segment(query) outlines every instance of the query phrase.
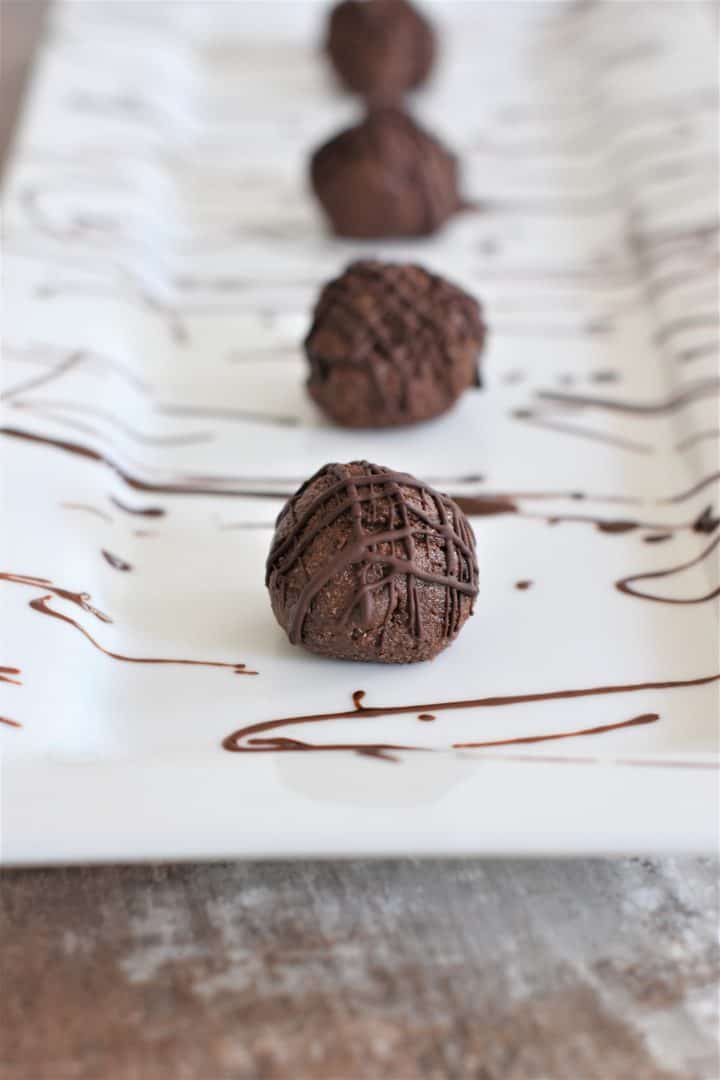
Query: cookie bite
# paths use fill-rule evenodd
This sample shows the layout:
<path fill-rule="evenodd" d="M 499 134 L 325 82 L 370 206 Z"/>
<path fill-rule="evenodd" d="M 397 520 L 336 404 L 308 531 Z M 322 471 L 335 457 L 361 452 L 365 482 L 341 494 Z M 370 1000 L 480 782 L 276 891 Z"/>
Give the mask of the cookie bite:
<path fill-rule="evenodd" d="M 333 8 L 328 21 L 326 52 L 341 83 L 348 89 L 375 103 L 392 103 L 424 82 L 432 69 L 436 53 L 436 36 L 430 23 L 409 0 L 344 0 Z"/>
<path fill-rule="evenodd" d="M 412 424 L 435 417 L 449 409 L 469 386 L 479 384 L 479 362 L 487 332 L 479 303 L 467 293 L 440 276 L 417 265 L 364 260 L 354 263 L 322 289 L 304 345 L 310 369 L 307 386 L 310 394 L 323 411 L 339 425 L 356 428 L 381 428 Z"/>
<path fill-rule="evenodd" d="M 457 159 L 440 141 L 417 124 L 409 114 L 395 107 L 384 107 L 370 111 L 362 122 L 341 132 L 320 147 L 312 156 L 310 167 L 311 184 L 334 232 L 340 236 L 358 238 L 397 238 L 429 235 L 439 230 L 461 206 Z"/>
<path fill-rule="evenodd" d="M 289 499 L 279 516 L 267 562 L 266 582 L 274 615 L 292 643 L 324 656 L 348 660 L 404 664 L 433 658 L 451 643 L 471 614 L 479 586 L 474 534 L 467 518 L 452 499 L 409 475 L 359 460 L 349 464 L 326 464 Z"/>

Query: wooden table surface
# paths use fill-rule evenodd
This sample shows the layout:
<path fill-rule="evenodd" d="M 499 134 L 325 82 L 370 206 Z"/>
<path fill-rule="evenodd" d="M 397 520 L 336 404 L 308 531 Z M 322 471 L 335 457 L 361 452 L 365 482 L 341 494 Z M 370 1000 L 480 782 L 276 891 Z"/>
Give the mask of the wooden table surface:
<path fill-rule="evenodd" d="M 719 1080 L 720 1068 L 716 1030 L 719 973 L 717 863 L 706 859 L 234 863 L 188 866 L 7 871 L 2 882 L 3 1019 L 0 1049 L 0 1080 L 401 1080 Z M 0 0 L 3 80 L 0 95 L 0 156 L 5 152 L 45 5 L 34 0 Z"/>

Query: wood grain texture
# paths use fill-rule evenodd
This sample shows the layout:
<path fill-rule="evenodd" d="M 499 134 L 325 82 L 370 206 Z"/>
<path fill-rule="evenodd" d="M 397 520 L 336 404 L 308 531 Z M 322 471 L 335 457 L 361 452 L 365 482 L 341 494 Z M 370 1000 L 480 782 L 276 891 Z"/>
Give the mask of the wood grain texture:
<path fill-rule="evenodd" d="M 344 1080 L 379 1077 L 498 1080 L 714 1080 L 719 1074 L 714 1028 L 718 971 L 716 865 L 710 860 L 575 861 L 268 863 L 27 871 L 7 874 L 3 887 L 4 1021 L 0 1058 L 3 1080 L 131 1078 L 219 1080 Z"/>
<path fill-rule="evenodd" d="M 31 59 L 36 49 L 48 8 L 48 0 L 0 0 L 0 174 L 5 162 L 26 86 Z"/>
<path fill-rule="evenodd" d="M 1 1080 L 471 1080 L 717 1080 L 720 1074 L 716 1033 L 719 959 L 717 863 L 697 860 L 275 863 L 7 872 L 1 894 L 3 1017 L 0 1051 Z M 0 162 L 22 96 L 23 75 L 47 5 L 33 0 L 2 0 L 2 90 L 0 94 Z"/>

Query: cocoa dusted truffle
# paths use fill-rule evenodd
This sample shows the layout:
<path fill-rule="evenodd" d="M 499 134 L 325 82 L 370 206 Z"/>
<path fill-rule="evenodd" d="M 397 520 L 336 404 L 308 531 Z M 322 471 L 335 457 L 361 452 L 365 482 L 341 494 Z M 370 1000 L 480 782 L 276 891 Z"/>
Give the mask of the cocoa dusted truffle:
<path fill-rule="evenodd" d="M 345 0 L 333 8 L 329 21 L 326 49 L 338 76 L 347 88 L 375 102 L 392 102 L 424 82 L 432 69 L 436 49 L 435 36 L 429 23 L 408 0 Z"/>
<path fill-rule="evenodd" d="M 417 265 L 361 261 L 351 264 L 342 275 L 325 286 L 317 304 L 305 347 L 310 366 L 308 391 L 321 408 L 340 425 L 361 428 L 387 427 L 409 424 L 434 417 L 449 409 L 465 389 L 478 381 L 478 359 L 487 333 L 477 301 L 457 287 Z"/>
<path fill-rule="evenodd" d="M 369 113 L 361 123 L 338 134 L 315 152 L 311 161 L 311 182 L 316 195 L 327 215 L 335 233 L 341 236 L 365 238 L 398 237 L 429 235 L 441 227 L 460 207 L 457 160 L 440 142 L 416 124 L 408 114 L 397 108 L 382 108 Z"/>
<path fill-rule="evenodd" d="M 280 513 L 267 563 L 267 582 L 274 614 L 292 642 L 324 656 L 350 660 L 403 663 L 432 659 L 453 640 L 471 613 L 479 585 L 474 536 L 466 517 L 453 500 L 410 476 L 363 461 L 325 465 L 293 495 Z"/>

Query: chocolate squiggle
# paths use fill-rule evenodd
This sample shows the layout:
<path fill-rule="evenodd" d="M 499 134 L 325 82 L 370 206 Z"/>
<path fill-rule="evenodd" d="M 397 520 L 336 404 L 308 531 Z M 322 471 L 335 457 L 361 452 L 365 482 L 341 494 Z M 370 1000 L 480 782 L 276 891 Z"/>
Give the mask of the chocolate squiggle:
<path fill-rule="evenodd" d="M 125 560 L 106 549 L 101 549 L 101 553 L 106 562 L 112 567 L 117 570 L 127 572 L 132 570 L 132 565 Z"/>
<path fill-rule="evenodd" d="M 9 666 L 0 666 L 0 682 L 17 686 L 21 686 L 22 682 L 18 679 L 12 677 L 12 676 L 21 674 L 21 669 Z M 22 726 L 18 721 L 4 716 L 0 716 L 0 724 L 18 728 Z"/>
<path fill-rule="evenodd" d="M 48 593 L 30 602 L 30 607 L 41 614 L 49 616 L 74 626 L 97 649 L 113 659 L 132 663 L 195 666 L 231 669 L 235 674 L 254 675 L 258 673 L 246 668 L 245 664 L 239 663 L 170 658 L 144 657 L 132 657 L 110 651 L 100 644 L 80 623 L 66 615 L 52 609 L 49 605 L 52 595 L 69 601 L 105 623 L 111 623 L 112 619 L 90 604 L 90 594 L 83 592 L 76 592 L 56 586 L 48 579 L 0 571 L 0 580 L 26 586 L 44 588 Z"/>
<path fill-rule="evenodd" d="M 619 591 L 628 595 L 654 602 L 682 605 L 702 603 L 712 599 L 720 594 L 720 585 L 716 587 L 706 594 L 698 597 L 680 598 L 654 595 L 650 593 L 641 592 L 631 586 L 640 581 L 669 578 L 704 561 L 720 545 L 720 535 L 696 557 L 688 561 L 663 570 L 642 573 L 631 575 L 619 580 L 614 584 Z"/>
<path fill-rule="evenodd" d="M 21 669 L 14 667 L 4 666 L 0 666 L 0 682 L 2 682 L 14 685 L 22 685 L 21 681 L 12 677 L 13 676 L 21 674 Z"/>
<path fill-rule="evenodd" d="M 55 585 L 48 579 L 40 577 L 6 572 L 0 572 L 0 581 L 41 588 L 57 596 L 74 604 L 103 622 L 109 623 L 114 620 L 90 604 L 91 597 L 89 593 L 68 590 Z"/>
<path fill-rule="evenodd" d="M 107 649 L 98 642 L 80 623 L 68 616 L 49 608 L 50 594 L 31 601 L 29 606 L 40 613 L 55 618 L 75 627 L 97 649 L 106 655 L 114 659 L 125 662 L 142 664 L 183 665 L 231 669 L 235 674 L 248 675 L 253 675 L 258 673 L 246 669 L 245 665 L 215 661 L 207 661 L 187 659 L 148 657 L 133 657 L 116 653 Z"/>
<path fill-rule="evenodd" d="M 416 746 L 384 743 L 314 744 L 281 737 L 257 738 L 282 727 L 342 719 L 373 718 L 395 715 L 419 714 L 434 714 L 445 711 L 475 708 L 501 707 L 545 701 L 574 699 L 658 690 L 676 689 L 707 685 L 720 681 L 720 672 L 694 679 L 653 681 L 513 695 L 488 696 L 483 698 L 383 707 L 370 707 L 357 704 L 358 696 L 363 691 L 356 691 L 352 697 L 356 703 L 353 709 L 327 713 L 294 716 L 252 724 L 239 729 L 226 737 L 222 744 L 225 749 L 233 752 L 252 753 L 298 750 L 341 751 L 354 751 L 381 756 L 393 751 L 427 749 Z M 582 729 L 577 735 L 594 733 L 599 729 Z M 449 748 L 454 749 L 468 744 L 451 744 Z M 617 725 L 610 725 L 603 730 L 609 730 Z"/>
<path fill-rule="evenodd" d="M 674 412 L 695 401 L 717 397 L 720 392 L 720 378 L 710 378 L 688 385 L 665 399 L 655 402 L 642 402 L 550 391 L 539 391 L 537 397 L 543 400 L 584 407 L 592 407 L 604 410 L 630 414 L 654 416 Z"/>

